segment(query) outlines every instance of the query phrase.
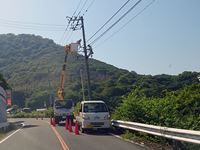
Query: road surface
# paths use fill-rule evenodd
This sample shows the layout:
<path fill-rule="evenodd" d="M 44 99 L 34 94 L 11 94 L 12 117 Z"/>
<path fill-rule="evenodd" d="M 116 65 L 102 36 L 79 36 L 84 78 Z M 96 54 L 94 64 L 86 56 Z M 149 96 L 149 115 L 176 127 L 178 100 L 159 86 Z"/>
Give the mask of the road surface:
<path fill-rule="evenodd" d="M 34 119 L 11 119 L 12 122 L 23 122 L 24 126 L 24 127 L 20 129 L 15 132 L 5 140 L 4 141 L 0 141 L 0 149 L 3 150 L 143 150 L 146 148 L 127 142 L 126 142 L 111 135 L 104 133 L 95 133 L 95 132 L 87 134 L 76 135 L 65 130 L 64 126 L 59 126 L 53 127 L 49 125 L 48 120 Z"/>

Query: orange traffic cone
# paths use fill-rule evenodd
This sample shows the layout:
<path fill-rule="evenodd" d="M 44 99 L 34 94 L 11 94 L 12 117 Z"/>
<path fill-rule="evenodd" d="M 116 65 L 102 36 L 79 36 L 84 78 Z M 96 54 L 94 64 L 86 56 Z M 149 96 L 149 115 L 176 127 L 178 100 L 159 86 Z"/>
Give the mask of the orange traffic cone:
<path fill-rule="evenodd" d="M 53 118 L 53 125 L 55 128 L 56 125 L 55 118 Z"/>
<path fill-rule="evenodd" d="M 69 120 L 67 118 L 65 124 L 65 128 L 67 131 L 69 124 Z"/>
<path fill-rule="evenodd" d="M 50 119 L 50 125 L 53 125 L 52 118 L 51 116 Z"/>
<path fill-rule="evenodd" d="M 72 129 L 72 123 L 70 119 L 69 120 L 69 124 L 68 128 L 69 132 L 73 132 Z"/>
<path fill-rule="evenodd" d="M 76 121 L 75 126 L 75 135 L 79 135 L 79 128 L 78 121 Z"/>

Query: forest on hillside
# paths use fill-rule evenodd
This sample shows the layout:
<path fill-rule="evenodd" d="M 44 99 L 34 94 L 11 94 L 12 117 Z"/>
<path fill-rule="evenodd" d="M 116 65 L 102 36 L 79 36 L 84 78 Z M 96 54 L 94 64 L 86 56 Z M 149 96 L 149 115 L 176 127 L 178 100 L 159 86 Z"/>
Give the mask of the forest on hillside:
<path fill-rule="evenodd" d="M 33 35 L 22 34 L 18 35 L 10 34 L 2 34 L 0 37 L 0 73 L 3 74 L 8 83 L 12 89 L 13 93 L 13 105 L 16 105 L 20 107 L 30 107 L 33 109 L 44 107 L 44 102 L 50 107 L 50 102 L 49 98 L 51 93 L 55 94 L 59 84 L 60 73 L 64 59 L 64 47 L 56 44 L 52 40 Z M 119 106 L 123 105 L 124 101 L 133 91 L 140 97 L 145 97 L 149 99 L 154 98 L 161 99 L 165 97 L 166 93 L 175 92 L 193 84 L 199 84 L 197 77 L 199 73 L 197 72 L 188 72 L 186 71 L 178 75 L 164 75 L 166 74 L 151 76 L 153 75 L 140 75 L 133 71 L 124 70 L 91 58 L 89 61 L 91 80 L 92 99 L 98 100 L 100 99 L 105 101 L 112 111 Z M 83 77 L 85 89 L 85 95 L 87 95 L 84 60 L 83 55 L 75 54 L 73 55 L 69 55 L 67 63 L 65 90 L 65 95 L 66 99 L 73 99 L 75 103 L 82 100 L 82 94 L 80 76 L 80 70 L 83 69 Z"/>

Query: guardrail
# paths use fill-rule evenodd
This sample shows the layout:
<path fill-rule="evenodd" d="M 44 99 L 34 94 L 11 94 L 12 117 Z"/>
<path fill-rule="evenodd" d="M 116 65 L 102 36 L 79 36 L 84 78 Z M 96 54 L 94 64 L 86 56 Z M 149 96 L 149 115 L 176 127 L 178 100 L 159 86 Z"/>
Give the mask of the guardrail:
<path fill-rule="evenodd" d="M 112 124 L 113 126 L 127 129 L 132 130 L 138 131 L 142 132 L 159 136 L 171 139 L 187 142 L 191 143 L 200 144 L 200 131 L 188 130 L 172 128 L 158 126 L 145 124 L 140 123 L 132 122 L 117 120 L 112 120 Z"/>

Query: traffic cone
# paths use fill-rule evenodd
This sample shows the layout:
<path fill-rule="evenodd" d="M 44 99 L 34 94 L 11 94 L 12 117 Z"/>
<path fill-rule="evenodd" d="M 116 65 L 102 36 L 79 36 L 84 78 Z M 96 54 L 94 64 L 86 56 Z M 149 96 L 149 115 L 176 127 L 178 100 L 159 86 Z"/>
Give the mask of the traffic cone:
<path fill-rule="evenodd" d="M 78 121 L 76 121 L 75 126 L 75 135 L 79 135 L 79 128 Z"/>
<path fill-rule="evenodd" d="M 53 125 L 52 118 L 51 116 L 50 119 L 50 125 Z"/>
<path fill-rule="evenodd" d="M 69 132 L 73 132 L 72 129 L 72 123 L 70 119 L 69 120 L 69 124 L 68 128 Z"/>
<path fill-rule="evenodd" d="M 53 125 L 55 128 L 56 125 L 55 118 L 53 118 Z"/>
<path fill-rule="evenodd" d="M 70 120 L 66 119 L 65 124 L 65 129 L 67 130 L 69 126 L 69 121 Z"/>

